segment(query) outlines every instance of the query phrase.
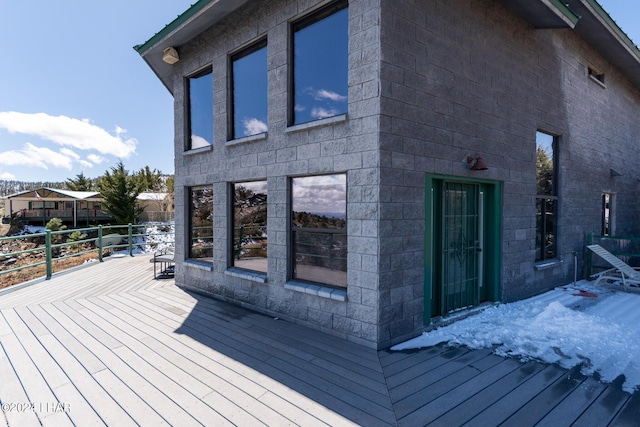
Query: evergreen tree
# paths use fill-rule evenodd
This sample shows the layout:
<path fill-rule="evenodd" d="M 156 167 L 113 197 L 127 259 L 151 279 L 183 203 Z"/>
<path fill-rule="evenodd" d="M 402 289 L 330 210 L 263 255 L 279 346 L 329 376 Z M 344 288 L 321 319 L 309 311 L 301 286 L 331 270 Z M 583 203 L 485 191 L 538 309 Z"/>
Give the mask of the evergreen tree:
<path fill-rule="evenodd" d="M 174 175 L 169 175 L 166 180 L 165 183 L 166 189 L 168 194 L 167 199 L 168 205 L 172 211 L 175 209 L 174 188 Z"/>
<path fill-rule="evenodd" d="M 72 179 L 70 178 L 66 180 L 65 184 L 68 189 L 74 191 L 92 191 L 94 189 L 92 180 L 84 176 L 83 172 L 76 175 L 76 179 Z"/>
<path fill-rule="evenodd" d="M 123 224 L 134 223 L 144 209 L 137 204 L 137 196 L 144 190 L 144 185 L 139 178 L 137 174 L 130 174 L 124 167 L 123 163 L 120 161 L 117 165 L 111 168 L 111 173 L 107 170 L 98 183 L 100 192 L 103 199 L 102 204 L 103 208 L 111 214 L 117 224 Z"/>
<path fill-rule="evenodd" d="M 162 178 L 162 173 L 155 168 L 152 172 L 148 166 L 143 167 L 136 175 L 144 191 L 160 192 L 163 190 L 164 184 Z"/>

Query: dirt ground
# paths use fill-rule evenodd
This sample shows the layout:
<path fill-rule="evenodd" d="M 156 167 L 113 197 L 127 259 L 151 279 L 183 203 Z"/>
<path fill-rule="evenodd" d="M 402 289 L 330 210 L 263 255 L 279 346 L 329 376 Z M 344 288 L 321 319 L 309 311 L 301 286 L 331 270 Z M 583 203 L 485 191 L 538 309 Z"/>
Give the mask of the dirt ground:
<path fill-rule="evenodd" d="M 45 261 L 45 255 L 44 250 L 15 255 L 9 257 L 1 255 L 3 253 L 12 253 L 35 248 L 41 246 L 38 242 L 34 242 L 27 240 L 18 239 L 0 244 L 0 268 L 0 272 L 12 269 L 26 265 L 34 264 Z M 42 264 L 36 266 L 30 267 L 14 272 L 0 275 L 0 289 L 34 279 L 46 276 L 46 265 Z M 54 260 L 52 264 L 53 273 L 80 265 L 91 260 L 97 260 L 99 254 L 95 253 L 89 253 L 60 260 Z M 8 230 L 8 226 L 0 226 L 0 237 L 5 236 Z M 77 248 L 77 253 L 86 249 Z"/>

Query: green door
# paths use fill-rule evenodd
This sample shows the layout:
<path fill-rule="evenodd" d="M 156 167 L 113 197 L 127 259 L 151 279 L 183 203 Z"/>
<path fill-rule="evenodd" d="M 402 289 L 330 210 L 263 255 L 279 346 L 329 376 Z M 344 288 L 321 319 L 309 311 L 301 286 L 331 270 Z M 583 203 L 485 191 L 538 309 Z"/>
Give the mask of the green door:
<path fill-rule="evenodd" d="M 424 325 L 430 324 L 432 317 L 440 316 L 488 301 L 498 301 L 500 296 L 501 212 L 501 183 L 496 181 L 427 174 L 425 184 L 425 246 L 424 273 L 425 287 L 424 310 Z"/>
<path fill-rule="evenodd" d="M 481 189 L 479 184 L 444 181 L 441 196 L 441 225 L 439 262 L 440 266 L 440 313 L 444 314 L 475 305 L 486 298 L 483 283 L 483 215 L 484 193 Z"/>

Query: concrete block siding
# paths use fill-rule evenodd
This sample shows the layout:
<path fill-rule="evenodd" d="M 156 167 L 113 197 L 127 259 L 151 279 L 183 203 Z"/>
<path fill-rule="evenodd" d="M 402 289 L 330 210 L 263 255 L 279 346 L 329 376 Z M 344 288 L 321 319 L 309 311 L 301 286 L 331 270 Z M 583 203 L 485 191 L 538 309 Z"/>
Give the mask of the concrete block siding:
<path fill-rule="evenodd" d="M 175 65 L 176 211 L 186 215 L 176 215 L 177 260 L 184 259 L 188 188 L 197 184 L 214 186 L 214 265 L 208 269 L 178 261 L 175 282 L 277 316 L 300 322 L 363 344 L 382 348 L 423 331 L 424 291 L 425 174 L 477 177 L 502 182 L 502 251 L 500 263 L 500 300 L 513 301 L 573 280 L 573 250 L 578 250 L 581 264 L 585 233 L 600 231 L 601 192 L 616 193 L 617 231 L 621 234 L 638 233 L 638 203 L 636 178 L 637 150 L 634 145 L 640 136 L 638 90 L 572 30 L 537 30 L 495 0 L 350 0 L 349 5 L 349 102 L 348 115 L 287 128 L 288 23 L 327 2 L 315 0 L 274 0 L 250 2 L 180 49 L 181 60 Z M 288 285 L 289 177 L 334 172 L 347 172 L 348 252 L 348 286 L 345 301 L 325 297 L 322 292 L 302 292 Z M 228 274 L 229 182 L 261 179 L 268 181 L 269 270 L 264 284 Z M 268 42 L 268 134 L 262 138 L 227 141 L 228 55 L 266 35 Z M 559 136 L 558 264 L 546 270 L 535 268 L 535 136 L 537 129 Z M 215 141 L 213 148 L 185 152 L 184 76 L 209 64 L 213 64 Z M 469 171 L 461 161 L 468 153 L 481 155 L 490 169 L 481 172 Z M 597 84 L 586 75 L 589 64 L 606 73 L 606 86 Z M 610 178 L 610 167 L 622 172 L 622 177 Z"/>

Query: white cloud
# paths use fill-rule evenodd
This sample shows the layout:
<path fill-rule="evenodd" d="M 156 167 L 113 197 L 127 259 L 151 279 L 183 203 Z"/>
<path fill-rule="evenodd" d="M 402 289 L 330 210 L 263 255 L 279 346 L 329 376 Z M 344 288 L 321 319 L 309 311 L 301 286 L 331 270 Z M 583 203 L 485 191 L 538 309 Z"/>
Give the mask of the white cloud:
<path fill-rule="evenodd" d="M 0 153 L 0 164 L 8 166 L 28 166 L 46 169 L 50 166 L 58 168 L 72 169 L 72 161 L 69 156 L 59 152 L 57 152 L 45 147 L 37 147 L 30 143 L 26 143 L 22 150 L 13 150 Z"/>
<path fill-rule="evenodd" d="M 336 116 L 339 112 L 338 110 L 332 109 L 327 109 L 319 107 L 314 107 L 311 112 L 311 116 L 315 118 L 319 119 Z"/>
<path fill-rule="evenodd" d="M 327 99 L 333 101 L 338 102 L 347 100 L 347 96 L 341 95 L 335 92 L 330 91 L 325 89 L 321 89 L 317 91 L 316 91 L 314 95 L 315 100 L 323 100 Z"/>
<path fill-rule="evenodd" d="M 106 161 L 107 161 L 107 159 L 101 156 L 94 154 L 90 154 L 86 157 L 88 161 L 94 164 L 100 164 Z"/>
<path fill-rule="evenodd" d="M 0 112 L 0 129 L 5 129 L 11 133 L 18 133 L 36 136 L 62 145 L 82 150 L 94 150 L 102 154 L 111 155 L 121 158 L 127 158 L 136 152 L 137 139 L 132 138 L 126 138 L 124 129 L 117 127 L 114 135 L 99 127 L 90 123 L 88 119 L 81 120 L 63 116 L 52 116 L 45 113 L 39 113 L 31 114 L 15 112 Z"/>
<path fill-rule="evenodd" d="M 78 161 L 80 158 L 80 156 L 72 150 L 71 150 L 67 148 L 62 148 L 61 150 L 60 148 L 60 153 L 67 156 L 68 157 L 73 159 L 74 160 Z"/>
<path fill-rule="evenodd" d="M 16 180 L 16 176 L 8 172 L 2 172 L 4 173 L 0 173 L 0 179 L 7 180 Z"/>
<path fill-rule="evenodd" d="M 197 135 L 193 134 L 191 138 L 191 147 L 192 149 L 204 147 L 211 145 L 206 139 Z"/>
<path fill-rule="evenodd" d="M 306 110 L 306 107 L 302 105 L 298 104 L 296 104 L 294 108 L 295 111 L 297 112 L 301 112 Z"/>
<path fill-rule="evenodd" d="M 83 166 L 88 168 L 92 168 L 94 165 L 94 164 L 86 160 L 79 159 L 78 162 L 79 163 Z"/>
<path fill-rule="evenodd" d="M 252 118 L 250 119 L 244 119 L 243 121 L 244 131 L 244 135 L 247 136 L 254 135 L 267 132 L 268 128 L 266 123 L 256 118 Z"/>

